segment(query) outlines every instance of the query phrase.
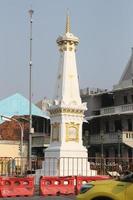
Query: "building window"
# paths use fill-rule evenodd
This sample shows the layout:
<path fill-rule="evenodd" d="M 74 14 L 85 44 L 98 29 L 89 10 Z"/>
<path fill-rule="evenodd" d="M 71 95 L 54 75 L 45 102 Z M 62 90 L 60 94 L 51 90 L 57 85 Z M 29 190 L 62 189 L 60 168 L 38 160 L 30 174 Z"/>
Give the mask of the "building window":
<path fill-rule="evenodd" d="M 124 96 L 124 104 L 127 104 L 128 102 L 127 96 Z"/>
<path fill-rule="evenodd" d="M 131 119 L 127 119 L 128 127 L 128 131 L 132 131 L 132 120 Z"/>
<path fill-rule="evenodd" d="M 109 131 L 109 121 L 106 121 L 105 124 L 106 133 L 110 132 Z"/>
<path fill-rule="evenodd" d="M 121 120 L 115 120 L 115 132 L 121 131 L 122 129 Z"/>
<path fill-rule="evenodd" d="M 133 104 L 133 95 L 131 95 L 131 100 Z"/>
<path fill-rule="evenodd" d="M 92 123 L 92 128 L 93 132 L 97 133 L 96 134 L 100 133 L 100 121 L 98 120 L 93 122 Z"/>

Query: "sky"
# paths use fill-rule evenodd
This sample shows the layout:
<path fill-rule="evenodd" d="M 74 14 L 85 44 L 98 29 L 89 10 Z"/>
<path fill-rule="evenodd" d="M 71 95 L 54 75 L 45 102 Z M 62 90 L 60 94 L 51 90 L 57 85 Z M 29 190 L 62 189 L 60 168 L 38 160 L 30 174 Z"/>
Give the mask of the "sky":
<path fill-rule="evenodd" d="M 80 88 L 85 88 L 89 87 L 94 88 L 112 89 L 113 85 L 117 84 L 119 80 L 131 54 L 131 49 L 133 46 L 133 0 L 0 0 L 0 100 L 16 93 L 19 93 L 29 99 L 29 41 L 30 23 L 28 10 L 32 8 L 34 10 L 33 19 L 33 55 L 32 59 L 33 63 L 32 72 L 32 101 L 35 102 L 39 101 L 44 98 L 53 98 L 57 73 L 59 58 L 59 52 L 56 42 L 57 36 L 64 34 L 65 30 L 67 8 L 69 10 L 71 21 L 71 30 L 74 35 L 80 37 L 80 42 L 76 54 L 78 74 L 79 78 Z"/>

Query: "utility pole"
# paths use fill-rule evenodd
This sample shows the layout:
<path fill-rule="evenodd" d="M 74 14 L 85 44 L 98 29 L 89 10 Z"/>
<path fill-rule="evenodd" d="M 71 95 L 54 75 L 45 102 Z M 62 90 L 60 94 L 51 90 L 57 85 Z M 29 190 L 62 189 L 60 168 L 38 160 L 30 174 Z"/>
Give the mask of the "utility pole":
<path fill-rule="evenodd" d="M 32 21 L 32 16 L 34 12 L 31 8 L 29 11 L 30 19 L 30 50 L 29 54 L 30 52 L 29 59 L 29 156 L 28 154 L 29 158 L 29 169 L 32 170 L 31 168 L 32 168 L 31 160 L 32 150 L 32 25 L 33 19 Z"/>

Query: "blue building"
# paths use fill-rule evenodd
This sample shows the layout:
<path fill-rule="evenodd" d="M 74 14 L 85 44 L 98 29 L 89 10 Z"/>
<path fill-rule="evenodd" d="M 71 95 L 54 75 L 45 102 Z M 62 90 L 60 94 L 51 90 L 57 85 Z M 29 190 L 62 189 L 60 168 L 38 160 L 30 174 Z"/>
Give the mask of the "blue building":
<path fill-rule="evenodd" d="M 32 155 L 39 156 L 43 156 L 44 149 L 48 146 L 49 142 L 50 134 L 50 120 L 48 115 L 47 112 L 43 111 L 35 105 L 32 103 L 31 107 L 32 113 L 32 127 L 34 128 L 34 132 L 32 135 Z M 25 98 L 25 97 L 18 93 L 17 93 L 4 99 L 0 101 L 0 116 L 5 116 L 11 118 L 15 116 L 16 117 L 20 119 L 22 124 L 24 120 L 26 117 L 27 121 L 27 127 L 29 123 L 28 121 L 29 117 L 29 100 Z M 3 121 L 4 123 L 3 118 L 0 118 L 0 123 L 2 127 Z M 0 131 L 0 136 L 2 133 L 2 131 Z M 6 130 L 5 133 L 3 134 L 6 134 Z"/>

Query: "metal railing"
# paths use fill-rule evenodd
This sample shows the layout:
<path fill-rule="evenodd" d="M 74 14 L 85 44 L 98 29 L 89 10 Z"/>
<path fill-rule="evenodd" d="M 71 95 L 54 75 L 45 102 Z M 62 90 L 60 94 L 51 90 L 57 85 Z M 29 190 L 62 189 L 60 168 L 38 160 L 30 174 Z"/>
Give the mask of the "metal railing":
<path fill-rule="evenodd" d="M 88 174 L 88 161 L 89 163 L 90 170 L 95 170 L 97 171 L 97 175 L 106 175 L 111 173 L 120 174 L 126 171 L 132 171 L 133 173 L 133 158 L 120 158 L 116 157 L 112 158 L 90 157 L 88 159 L 84 158 L 59 158 L 61 159 L 53 158 L 46 158 L 46 160 L 43 159 L 45 158 L 31 158 L 32 164 L 32 170 L 29 170 L 29 163 L 27 158 L 22 158 L 0 157 L 0 176 L 22 176 L 31 174 L 35 174 L 38 169 L 42 170 L 42 168 L 45 176 L 45 170 L 47 170 L 47 175 L 55 174 L 55 170 L 57 170 L 57 176 L 62 176 L 79 174 L 85 176 L 89 175 Z M 44 168 L 44 163 L 47 167 L 45 168 Z M 92 175 L 94 174 L 89 174 Z"/>
<path fill-rule="evenodd" d="M 107 174 L 112 173 L 116 174 L 116 172 L 119 174 L 124 173 L 126 171 L 132 171 L 133 173 L 133 158 L 126 158 L 128 157 L 124 158 L 125 157 L 120 158 L 116 157 L 106 158 L 96 157 L 98 158 L 89 158 L 89 162 L 90 162 L 91 169 L 97 170 L 97 173 L 100 174 L 106 175 Z"/>

